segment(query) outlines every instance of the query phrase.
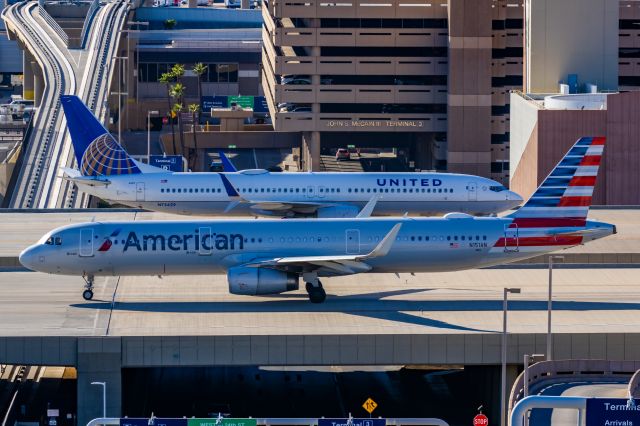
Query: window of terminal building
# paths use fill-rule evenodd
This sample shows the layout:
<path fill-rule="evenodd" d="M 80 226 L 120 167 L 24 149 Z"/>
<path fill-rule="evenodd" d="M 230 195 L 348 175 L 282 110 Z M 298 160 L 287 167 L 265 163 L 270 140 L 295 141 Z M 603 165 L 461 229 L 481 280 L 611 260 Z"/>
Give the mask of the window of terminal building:
<path fill-rule="evenodd" d="M 238 82 L 238 64 L 226 64 L 204 63 L 207 69 L 201 78 L 203 83 L 210 82 L 214 82 L 233 83 Z M 162 74 L 169 72 L 174 64 L 168 63 L 139 63 L 138 72 L 138 82 L 158 82 Z M 188 72 L 193 68 L 194 64 L 185 64 L 185 70 Z"/>

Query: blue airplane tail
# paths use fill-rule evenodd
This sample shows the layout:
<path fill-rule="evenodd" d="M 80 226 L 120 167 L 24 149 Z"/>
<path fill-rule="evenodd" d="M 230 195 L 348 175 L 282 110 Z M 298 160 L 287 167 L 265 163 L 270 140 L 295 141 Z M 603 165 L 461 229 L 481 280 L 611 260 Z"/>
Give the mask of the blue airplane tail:
<path fill-rule="evenodd" d="M 136 174 L 142 173 L 134 161 L 86 106 L 79 97 L 71 95 L 63 95 L 60 100 L 67 120 L 67 124 L 71 137 L 77 163 L 82 176 L 102 176 Z"/>

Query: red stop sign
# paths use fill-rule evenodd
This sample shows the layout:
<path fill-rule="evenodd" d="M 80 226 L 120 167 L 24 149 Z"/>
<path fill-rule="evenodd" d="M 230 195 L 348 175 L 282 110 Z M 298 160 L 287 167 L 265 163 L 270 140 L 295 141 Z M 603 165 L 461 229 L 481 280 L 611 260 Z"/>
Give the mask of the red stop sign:
<path fill-rule="evenodd" d="M 474 417 L 473 421 L 473 425 L 476 426 L 487 426 L 489 425 L 489 421 L 487 416 L 483 414 L 479 414 Z"/>

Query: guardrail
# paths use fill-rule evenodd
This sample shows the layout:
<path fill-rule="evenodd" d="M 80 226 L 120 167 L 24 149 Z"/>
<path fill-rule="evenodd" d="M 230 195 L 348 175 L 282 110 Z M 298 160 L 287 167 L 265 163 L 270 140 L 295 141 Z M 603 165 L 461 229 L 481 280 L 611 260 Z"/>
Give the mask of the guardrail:
<path fill-rule="evenodd" d="M 626 378 L 630 377 L 640 369 L 640 361 L 584 360 L 559 360 L 557 361 L 542 361 L 530 366 L 528 375 L 529 379 L 529 383 L 525 385 L 524 378 L 524 372 L 519 375 L 512 388 L 509 400 L 509 409 L 511 410 L 524 395 L 524 385 L 531 387 L 546 382 L 552 383 L 566 380 L 569 378 L 593 379 L 598 377 L 605 378 Z"/>
<path fill-rule="evenodd" d="M 41 16 L 60 38 L 64 42 L 65 46 L 69 46 L 69 38 L 67 34 L 53 18 L 46 10 L 44 6 L 44 0 L 38 0 L 38 12 Z"/>
<path fill-rule="evenodd" d="M 83 25 L 83 27 L 80 39 L 80 49 L 84 49 L 86 45 L 87 37 L 88 36 L 90 27 L 96 12 L 100 6 L 99 0 L 93 0 L 90 7 L 87 12 Z"/>

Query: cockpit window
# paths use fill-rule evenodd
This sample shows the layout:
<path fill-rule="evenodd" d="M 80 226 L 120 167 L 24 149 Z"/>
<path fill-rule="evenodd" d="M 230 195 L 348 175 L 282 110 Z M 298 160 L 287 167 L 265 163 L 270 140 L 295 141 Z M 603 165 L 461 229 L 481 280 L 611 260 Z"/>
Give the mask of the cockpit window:
<path fill-rule="evenodd" d="M 501 192 L 506 190 L 506 187 L 502 186 L 503 185 L 499 185 L 497 186 L 490 186 L 489 189 L 494 192 Z"/>
<path fill-rule="evenodd" d="M 62 240 L 60 236 L 55 237 L 51 236 L 45 241 L 46 246 L 47 245 L 60 245 L 62 244 Z"/>

